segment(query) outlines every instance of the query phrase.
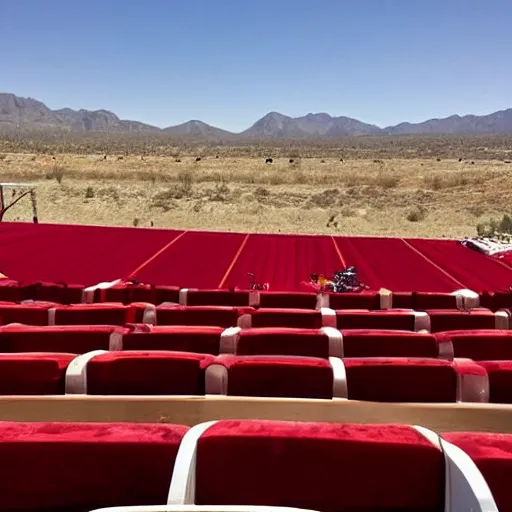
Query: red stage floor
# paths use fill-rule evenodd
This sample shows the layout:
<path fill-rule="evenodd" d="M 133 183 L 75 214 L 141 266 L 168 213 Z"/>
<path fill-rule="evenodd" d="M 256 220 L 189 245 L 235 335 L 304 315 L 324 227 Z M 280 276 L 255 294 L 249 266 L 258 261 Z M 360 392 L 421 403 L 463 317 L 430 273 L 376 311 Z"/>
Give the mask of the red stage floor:
<path fill-rule="evenodd" d="M 374 289 L 387 288 L 393 291 L 426 291 L 449 292 L 461 288 L 468 288 L 477 292 L 509 289 L 512 284 L 512 268 L 505 262 L 483 255 L 464 247 L 454 240 L 440 240 L 387 238 L 244 234 L 169 230 L 13 223 L 0 223 L 0 272 L 13 279 L 24 281 L 59 281 L 88 285 L 120 278 L 133 277 L 147 283 L 207 288 L 230 286 L 246 287 L 248 282 L 247 272 L 255 273 L 257 282 L 269 282 L 272 290 L 302 290 L 301 282 L 307 280 L 312 272 L 329 274 L 347 265 L 356 265 L 361 280 Z"/>

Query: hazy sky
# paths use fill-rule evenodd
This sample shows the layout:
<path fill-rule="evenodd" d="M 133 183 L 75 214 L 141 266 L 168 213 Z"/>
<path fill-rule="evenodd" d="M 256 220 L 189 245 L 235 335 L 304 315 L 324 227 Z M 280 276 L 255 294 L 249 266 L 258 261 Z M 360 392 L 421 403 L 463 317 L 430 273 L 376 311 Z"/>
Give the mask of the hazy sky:
<path fill-rule="evenodd" d="M 134 119 L 163 127 L 195 119 L 235 131 L 244 129 L 271 110 L 294 116 L 315 112 L 345 115 L 382 126 L 406 120 L 417 121 L 459 113 L 485 114 L 512 106 L 512 0 L 113 0 L 0 0 L 0 91 L 39 99 L 52 108 L 106 108 L 126 119 Z"/>

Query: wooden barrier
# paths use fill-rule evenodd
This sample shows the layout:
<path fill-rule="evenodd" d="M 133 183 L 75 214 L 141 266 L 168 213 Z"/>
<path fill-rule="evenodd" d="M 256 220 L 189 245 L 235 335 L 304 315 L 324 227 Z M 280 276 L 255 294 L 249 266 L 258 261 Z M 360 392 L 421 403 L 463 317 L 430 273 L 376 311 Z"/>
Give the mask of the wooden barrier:
<path fill-rule="evenodd" d="M 392 423 L 421 425 L 438 432 L 447 431 L 476 431 L 512 433 L 512 405 L 492 404 L 471 404 L 467 403 L 449 404 L 383 403 L 337 400 L 282 399 L 209 396 L 205 397 L 81 396 L 19 396 L 15 397 L 0 397 L 0 421 L 46 421 L 113 422 L 173 423 L 191 425 L 215 419 L 258 419 L 300 421 L 315 421 L 357 423 Z"/>

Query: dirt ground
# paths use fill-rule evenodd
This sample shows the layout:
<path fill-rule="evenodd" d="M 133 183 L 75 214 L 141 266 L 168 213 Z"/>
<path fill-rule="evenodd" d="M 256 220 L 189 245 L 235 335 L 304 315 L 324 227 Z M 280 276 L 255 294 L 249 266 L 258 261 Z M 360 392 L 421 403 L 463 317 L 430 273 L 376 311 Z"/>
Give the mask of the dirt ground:
<path fill-rule="evenodd" d="M 45 154 L 8 152 L 0 154 L 0 182 L 29 181 L 37 184 L 37 205 L 40 222 L 150 227 L 283 233 L 323 233 L 341 235 L 388 235 L 434 237 L 459 237 L 476 235 L 476 225 L 512 212 L 512 162 L 500 159 L 460 160 L 456 158 L 362 158 L 341 160 L 337 157 L 275 158 L 271 165 L 259 156 L 204 156 L 196 162 L 196 156 L 160 156 L 84 154 Z M 24 198 L 6 213 L 4 220 L 29 221 L 32 217 L 30 199 Z M 15 200 L 20 190 L 6 192 L 6 203 Z"/>

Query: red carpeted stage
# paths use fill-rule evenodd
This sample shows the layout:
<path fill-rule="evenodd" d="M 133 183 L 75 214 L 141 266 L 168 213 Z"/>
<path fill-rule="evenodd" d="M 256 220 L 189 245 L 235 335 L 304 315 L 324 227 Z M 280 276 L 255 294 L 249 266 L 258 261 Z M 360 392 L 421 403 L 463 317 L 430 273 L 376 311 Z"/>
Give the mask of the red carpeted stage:
<path fill-rule="evenodd" d="M 464 247 L 454 240 L 407 239 L 394 238 L 248 234 L 71 225 L 54 225 L 19 223 L 0 223 L 0 272 L 12 279 L 23 281 L 57 281 L 93 285 L 99 282 L 131 277 L 147 283 L 185 287 L 214 288 L 236 286 L 244 288 L 248 285 L 248 272 L 254 273 L 258 282 L 269 282 L 271 290 L 300 291 L 312 272 L 329 275 L 349 264 L 357 267 L 360 279 L 373 289 L 386 288 L 392 291 L 410 291 L 449 292 L 462 288 L 468 288 L 477 292 L 488 290 L 508 290 L 512 283 L 512 268 L 506 262 L 483 255 Z"/>

